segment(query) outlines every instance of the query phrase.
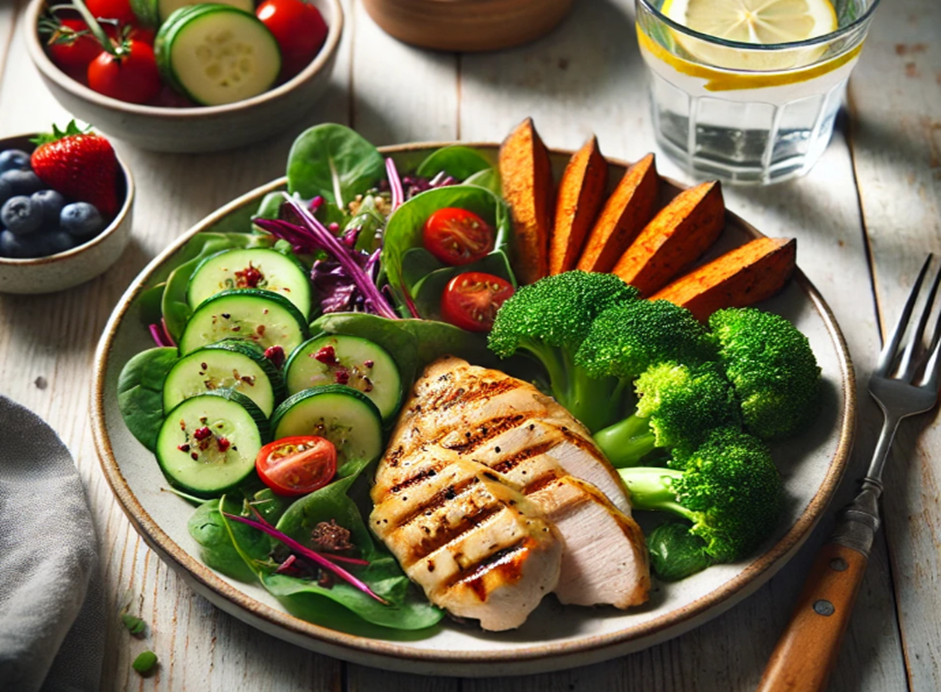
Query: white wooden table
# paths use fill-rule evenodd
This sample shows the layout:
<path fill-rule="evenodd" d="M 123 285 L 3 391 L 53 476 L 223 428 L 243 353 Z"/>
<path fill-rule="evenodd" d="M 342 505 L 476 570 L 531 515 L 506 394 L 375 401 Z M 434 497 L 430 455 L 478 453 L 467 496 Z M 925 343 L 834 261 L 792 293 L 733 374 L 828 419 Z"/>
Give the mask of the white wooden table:
<path fill-rule="evenodd" d="M 200 599 L 144 546 L 119 509 L 99 469 L 87 419 L 92 352 L 107 317 L 123 290 L 150 258 L 207 213 L 241 193 L 282 174 L 287 151 L 300 126 L 260 145 L 220 155 L 156 155 L 115 143 L 135 174 L 139 189 L 132 243 L 117 266 L 96 280 L 63 294 L 33 297 L 0 296 L 0 391 L 45 417 L 73 451 L 85 484 L 102 545 L 101 567 L 110 613 L 102 690 L 421 690 L 427 692 L 753 690 L 790 611 L 813 551 L 825 536 L 834 511 L 793 561 L 757 593 L 720 618 L 666 644 L 604 664 L 526 679 L 423 678 L 383 672 L 315 655 L 258 632 Z M 850 85 L 847 111 L 822 162 L 806 178 L 769 189 L 726 189 L 728 206 L 769 235 L 798 237 L 798 263 L 829 301 L 846 335 L 860 378 L 860 426 L 853 462 L 836 504 L 847 501 L 868 459 L 881 418 L 864 389 L 885 323 L 892 324 L 926 251 L 941 251 L 941 5 L 934 0 L 885 0 Z M 580 0 L 569 21 L 545 39 L 520 49 L 484 55 L 430 53 L 399 44 L 381 32 L 357 0 L 345 0 L 346 30 L 332 87 L 309 120 L 348 123 L 378 145 L 423 140 L 499 140 L 522 118 L 531 114 L 548 145 L 575 149 L 594 131 L 605 154 L 635 161 L 654 146 L 644 87 L 644 76 L 632 24 L 632 0 Z M 832 683 L 833 690 L 941 690 L 941 432 L 930 415 L 903 424 L 887 474 L 883 524 Z M 26 0 L 0 0 L 0 137 L 42 129 L 69 118 L 42 85 L 27 56 L 20 25 Z M 137 648 L 115 615 L 133 598 L 153 629 L 148 643 L 163 661 L 157 676 L 143 681 L 129 667 Z M 684 178 L 661 156 L 660 172 Z"/>

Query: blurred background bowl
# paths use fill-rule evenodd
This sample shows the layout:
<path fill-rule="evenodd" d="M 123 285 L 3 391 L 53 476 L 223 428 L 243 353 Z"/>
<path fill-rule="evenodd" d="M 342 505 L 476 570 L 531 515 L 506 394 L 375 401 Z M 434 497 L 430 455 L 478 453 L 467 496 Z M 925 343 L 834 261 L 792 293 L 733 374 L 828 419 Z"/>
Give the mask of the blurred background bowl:
<path fill-rule="evenodd" d="M 40 258 L 14 259 L 0 256 L 0 293 L 25 294 L 39 294 L 56 292 L 76 286 L 100 275 L 115 263 L 122 254 L 130 239 L 135 191 L 133 179 L 127 166 L 118 158 L 120 170 L 119 181 L 119 193 L 123 193 L 123 203 L 114 219 L 101 233 L 84 243 L 64 252 Z M 28 134 L 0 139 L 0 151 L 16 148 L 31 153 L 36 147 L 30 140 L 38 134 Z"/>
<path fill-rule="evenodd" d="M 392 36 L 404 42 L 422 47 L 450 51 L 483 51 L 500 49 L 522 44 L 536 39 L 549 32 L 568 14 L 573 4 L 573 0 L 363 0 L 365 7 L 376 23 Z"/>
<path fill-rule="evenodd" d="M 176 108 L 132 104 L 99 94 L 63 73 L 46 54 L 38 32 L 38 22 L 47 4 L 46 0 L 30 0 L 24 25 L 28 52 L 53 96 L 68 111 L 105 134 L 150 151 L 194 153 L 232 149 L 278 134 L 303 119 L 329 85 L 343 28 L 343 12 L 339 0 L 311 0 L 321 13 L 328 27 L 327 40 L 314 60 L 290 80 L 256 97 L 221 106 Z"/>

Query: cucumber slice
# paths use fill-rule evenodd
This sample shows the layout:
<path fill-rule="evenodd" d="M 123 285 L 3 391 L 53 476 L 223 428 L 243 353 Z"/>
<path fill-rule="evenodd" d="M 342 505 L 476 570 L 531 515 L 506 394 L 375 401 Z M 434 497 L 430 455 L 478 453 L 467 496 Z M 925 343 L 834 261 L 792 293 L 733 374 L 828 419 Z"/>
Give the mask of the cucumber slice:
<path fill-rule="evenodd" d="M 272 418 L 272 428 L 276 439 L 299 435 L 317 435 L 329 439 L 337 449 L 339 468 L 348 461 L 367 460 L 369 464 L 383 453 L 382 418 L 376 406 L 362 393 L 349 387 L 341 385 L 329 385 L 305 390 L 290 397 L 277 408 Z M 342 477 L 344 471 L 340 468 L 338 472 Z"/>
<path fill-rule="evenodd" d="M 212 391 L 184 400 L 170 412 L 164 421 L 157 436 L 156 454 L 159 465 L 170 483 L 188 492 L 201 496 L 218 496 L 238 485 L 254 470 L 256 456 L 268 438 L 268 424 L 264 414 L 247 397 L 232 391 Z"/>
<path fill-rule="evenodd" d="M 142 25 L 149 27 L 157 27 L 174 12 L 182 7 L 193 6 L 202 3 L 192 0 L 130 0 L 130 6 Z M 217 4 L 229 5 L 250 13 L 254 13 L 254 5 L 253 0 L 213 0 Z"/>
<path fill-rule="evenodd" d="M 345 335 L 325 334 L 310 339 L 293 352 L 285 367 L 285 381 L 288 393 L 293 394 L 312 387 L 338 383 L 347 385 L 365 394 L 376 406 L 386 422 L 398 411 L 402 396 L 402 386 L 399 371 L 392 357 L 379 345 L 364 338 Z"/>
<path fill-rule="evenodd" d="M 265 416 L 270 416 L 275 406 L 286 394 L 282 377 L 271 361 L 265 358 L 261 348 L 250 342 L 238 340 L 227 340 L 203 347 L 178 360 L 169 372 L 163 384 L 163 411 L 170 411 L 182 401 L 206 392 L 222 389 L 231 389 L 243 394 L 252 400 Z"/>
<path fill-rule="evenodd" d="M 201 347 L 230 338 L 244 339 L 255 343 L 264 349 L 276 345 L 281 346 L 287 356 L 308 337 L 306 320 L 290 301 L 279 294 L 257 289 L 232 289 L 220 293 L 204 301 L 194 312 L 186 323 L 179 345 L 181 355 L 185 355 Z"/>
<path fill-rule="evenodd" d="M 277 80 L 281 67 L 280 47 L 268 28 L 251 12 L 227 5 L 211 3 L 182 7 L 171 14 L 160 27 L 155 40 L 155 59 L 162 75 L 173 87 L 197 103 L 208 106 L 227 104 L 253 97 L 270 89 Z"/>
<path fill-rule="evenodd" d="M 206 258 L 194 270 L 187 291 L 187 301 L 193 311 L 206 299 L 224 290 L 249 287 L 262 289 L 278 293 L 289 299 L 305 317 L 309 317 L 311 306 L 311 282 L 305 269 L 294 259 L 274 250 L 266 248 L 226 250 Z"/>

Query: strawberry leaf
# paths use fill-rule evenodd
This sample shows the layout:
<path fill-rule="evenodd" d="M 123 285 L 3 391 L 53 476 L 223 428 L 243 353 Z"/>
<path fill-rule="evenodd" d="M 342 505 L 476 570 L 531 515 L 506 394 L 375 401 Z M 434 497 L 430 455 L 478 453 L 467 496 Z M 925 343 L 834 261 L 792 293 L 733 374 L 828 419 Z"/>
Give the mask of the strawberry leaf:
<path fill-rule="evenodd" d="M 57 125 L 53 124 L 53 133 L 42 133 L 29 140 L 38 147 L 47 144 L 72 136 L 84 134 L 88 134 L 91 130 L 90 126 L 85 128 L 80 128 L 74 119 L 69 122 L 64 131 L 59 129 Z"/>

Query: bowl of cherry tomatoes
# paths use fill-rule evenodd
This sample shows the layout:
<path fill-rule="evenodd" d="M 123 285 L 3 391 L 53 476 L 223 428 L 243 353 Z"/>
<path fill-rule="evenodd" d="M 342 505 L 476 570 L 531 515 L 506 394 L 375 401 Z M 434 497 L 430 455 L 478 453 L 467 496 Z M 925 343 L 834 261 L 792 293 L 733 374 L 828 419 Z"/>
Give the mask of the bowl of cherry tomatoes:
<path fill-rule="evenodd" d="M 225 150 L 249 144 L 284 131 L 308 116 L 311 107 L 330 83 L 343 26 L 343 11 L 339 0 L 216 0 L 212 4 L 185 0 L 67 0 L 72 4 L 54 4 L 49 0 L 32 0 L 27 8 L 26 37 L 29 54 L 54 97 L 70 112 L 107 134 L 147 150 L 191 153 Z"/>

